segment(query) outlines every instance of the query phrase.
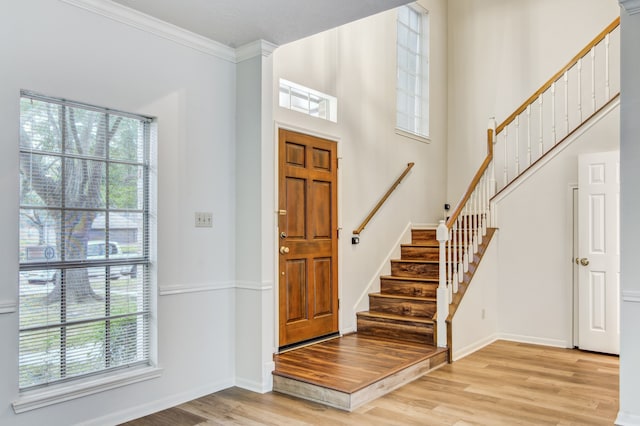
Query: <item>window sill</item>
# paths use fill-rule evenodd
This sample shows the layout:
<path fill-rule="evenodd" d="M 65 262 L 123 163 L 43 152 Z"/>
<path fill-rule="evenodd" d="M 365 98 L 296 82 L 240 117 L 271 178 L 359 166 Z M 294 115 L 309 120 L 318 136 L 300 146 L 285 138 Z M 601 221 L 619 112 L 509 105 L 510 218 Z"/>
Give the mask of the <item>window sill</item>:
<path fill-rule="evenodd" d="M 401 136 L 418 141 L 424 143 L 431 143 L 431 139 L 428 137 L 423 136 L 413 133 L 397 128 L 395 128 L 395 133 Z"/>
<path fill-rule="evenodd" d="M 47 388 L 24 392 L 12 404 L 15 413 L 17 414 L 72 400 L 78 398 L 147 380 L 158 378 L 162 375 L 162 369 L 155 367 L 145 367 L 129 371 L 81 380 L 76 382 L 57 385 Z"/>

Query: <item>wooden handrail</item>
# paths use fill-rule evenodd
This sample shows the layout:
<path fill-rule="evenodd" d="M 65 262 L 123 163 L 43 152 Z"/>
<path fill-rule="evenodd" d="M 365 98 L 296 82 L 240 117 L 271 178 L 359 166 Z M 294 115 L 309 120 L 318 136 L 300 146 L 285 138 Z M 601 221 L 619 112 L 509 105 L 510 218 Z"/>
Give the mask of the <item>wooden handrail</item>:
<path fill-rule="evenodd" d="M 487 155 L 485 159 L 474 176 L 467 190 L 446 222 L 447 229 L 451 229 L 461 213 L 464 207 L 476 188 L 477 185 L 493 159 L 493 129 L 488 129 L 487 134 Z"/>
<path fill-rule="evenodd" d="M 539 96 L 547 90 L 560 78 L 570 69 L 577 64 L 579 60 L 583 57 L 596 45 L 600 42 L 620 24 L 620 18 L 618 17 L 602 31 L 561 69 L 545 83 L 517 109 L 502 123 L 496 128 L 496 135 L 498 134 L 515 119 L 515 118 L 526 110 L 527 106 L 534 102 Z"/>
<path fill-rule="evenodd" d="M 387 200 L 391 194 L 397 187 L 415 164 L 414 162 L 410 162 L 402 174 L 389 189 L 386 193 L 372 210 L 362 223 L 357 229 L 353 231 L 353 234 L 358 235 L 361 233 L 369 222 Z"/>

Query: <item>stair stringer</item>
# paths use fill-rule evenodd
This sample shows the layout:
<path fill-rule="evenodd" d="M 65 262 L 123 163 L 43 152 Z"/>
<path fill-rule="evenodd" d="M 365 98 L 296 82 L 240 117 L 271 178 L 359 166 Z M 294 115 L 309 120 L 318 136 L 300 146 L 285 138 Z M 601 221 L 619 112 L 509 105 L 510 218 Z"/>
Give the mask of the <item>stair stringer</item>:
<path fill-rule="evenodd" d="M 468 355 L 497 340 L 498 334 L 498 238 L 491 238 L 482 255 L 482 261 L 478 263 L 472 280 L 473 284 L 466 287 L 464 297 L 460 300 L 454 315 L 448 325 L 448 329 L 451 329 L 450 356 L 452 361 L 456 361 Z"/>

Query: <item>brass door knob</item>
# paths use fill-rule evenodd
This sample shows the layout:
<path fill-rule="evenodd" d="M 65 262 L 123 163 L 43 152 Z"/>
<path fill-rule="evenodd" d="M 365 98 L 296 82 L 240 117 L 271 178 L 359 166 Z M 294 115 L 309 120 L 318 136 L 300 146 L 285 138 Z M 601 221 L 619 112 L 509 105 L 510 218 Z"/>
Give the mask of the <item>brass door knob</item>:
<path fill-rule="evenodd" d="M 289 253 L 289 247 L 283 246 L 281 246 L 279 252 L 283 255 Z"/>
<path fill-rule="evenodd" d="M 584 258 L 580 259 L 580 264 L 583 266 L 588 266 L 589 264 L 589 260 L 587 258 Z"/>

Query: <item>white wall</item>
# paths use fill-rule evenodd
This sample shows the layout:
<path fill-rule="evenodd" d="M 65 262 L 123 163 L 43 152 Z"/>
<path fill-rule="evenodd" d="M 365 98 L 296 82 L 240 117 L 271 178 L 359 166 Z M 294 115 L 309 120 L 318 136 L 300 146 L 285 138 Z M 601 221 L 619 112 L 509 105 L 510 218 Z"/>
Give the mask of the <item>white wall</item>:
<path fill-rule="evenodd" d="M 449 92 L 448 195 L 451 202 L 456 204 L 486 154 L 486 130 L 489 117 L 495 117 L 499 124 L 575 55 L 620 13 L 616 0 L 449 0 L 448 26 L 449 76 L 448 84 Z"/>
<path fill-rule="evenodd" d="M 572 264 L 572 186 L 578 186 L 578 157 L 579 153 L 612 151 L 619 148 L 619 134 L 620 112 L 617 106 L 533 175 L 525 180 L 516 188 L 497 198 L 496 209 L 500 231 L 498 237 L 499 250 L 498 295 L 498 326 L 501 337 L 521 341 L 573 348 L 572 331 L 573 299 Z"/>
<path fill-rule="evenodd" d="M 339 216 L 342 229 L 339 251 L 341 313 L 340 328 L 343 332 L 355 330 L 355 304 L 363 293 L 375 290 L 379 280 L 374 275 L 409 222 L 418 223 L 434 223 L 440 218 L 445 195 L 446 163 L 447 58 L 446 47 L 446 2 L 442 0 L 425 0 L 420 2 L 430 13 L 431 38 L 430 73 L 431 142 L 427 144 L 400 136 L 395 134 L 395 74 L 396 12 L 390 11 L 281 47 L 274 52 L 274 88 L 280 77 L 338 97 L 338 124 L 275 107 L 275 121 L 280 125 L 337 140 L 340 159 L 339 178 Z M 408 162 L 416 162 L 415 167 L 363 232 L 358 245 L 351 245 L 351 234 L 404 169 Z M 370 281 L 375 287 L 368 289 Z"/>
<path fill-rule="evenodd" d="M 640 82 L 638 78 L 640 70 L 640 55 L 638 51 L 638 40 L 640 40 L 640 16 L 638 9 L 632 16 L 622 9 L 621 16 L 622 66 L 621 75 L 621 141 L 620 146 L 621 156 L 621 291 L 622 295 L 621 312 L 620 395 L 620 412 L 616 423 L 623 425 L 640 425 L 640 340 L 638 336 L 638 325 L 640 321 L 640 280 L 638 279 L 637 260 L 640 255 L 640 225 L 637 220 L 640 209 L 640 166 L 640 146 L 638 142 L 640 135 Z"/>
<path fill-rule="evenodd" d="M 0 314 L 0 378 L 0 425 L 69 425 L 97 419 L 97 423 L 114 423 L 232 385 L 234 380 L 234 209 L 235 64 L 214 57 L 59 1 L 43 0 L 3 1 L 0 17 L 0 126 L 4 132 L 0 147 L 0 190 L 4 197 L 0 212 L 0 271 L 4 281 L 0 285 L 0 303 L 18 301 L 18 166 L 19 94 L 21 89 L 157 117 L 158 133 L 157 268 L 158 286 L 163 291 L 204 290 L 197 292 L 157 297 L 157 360 L 164 373 L 159 378 L 17 415 L 13 414 L 10 403 L 17 399 L 18 331 L 18 313 Z M 194 211 L 213 211 L 214 225 L 213 229 L 194 229 L 193 218 Z"/>

